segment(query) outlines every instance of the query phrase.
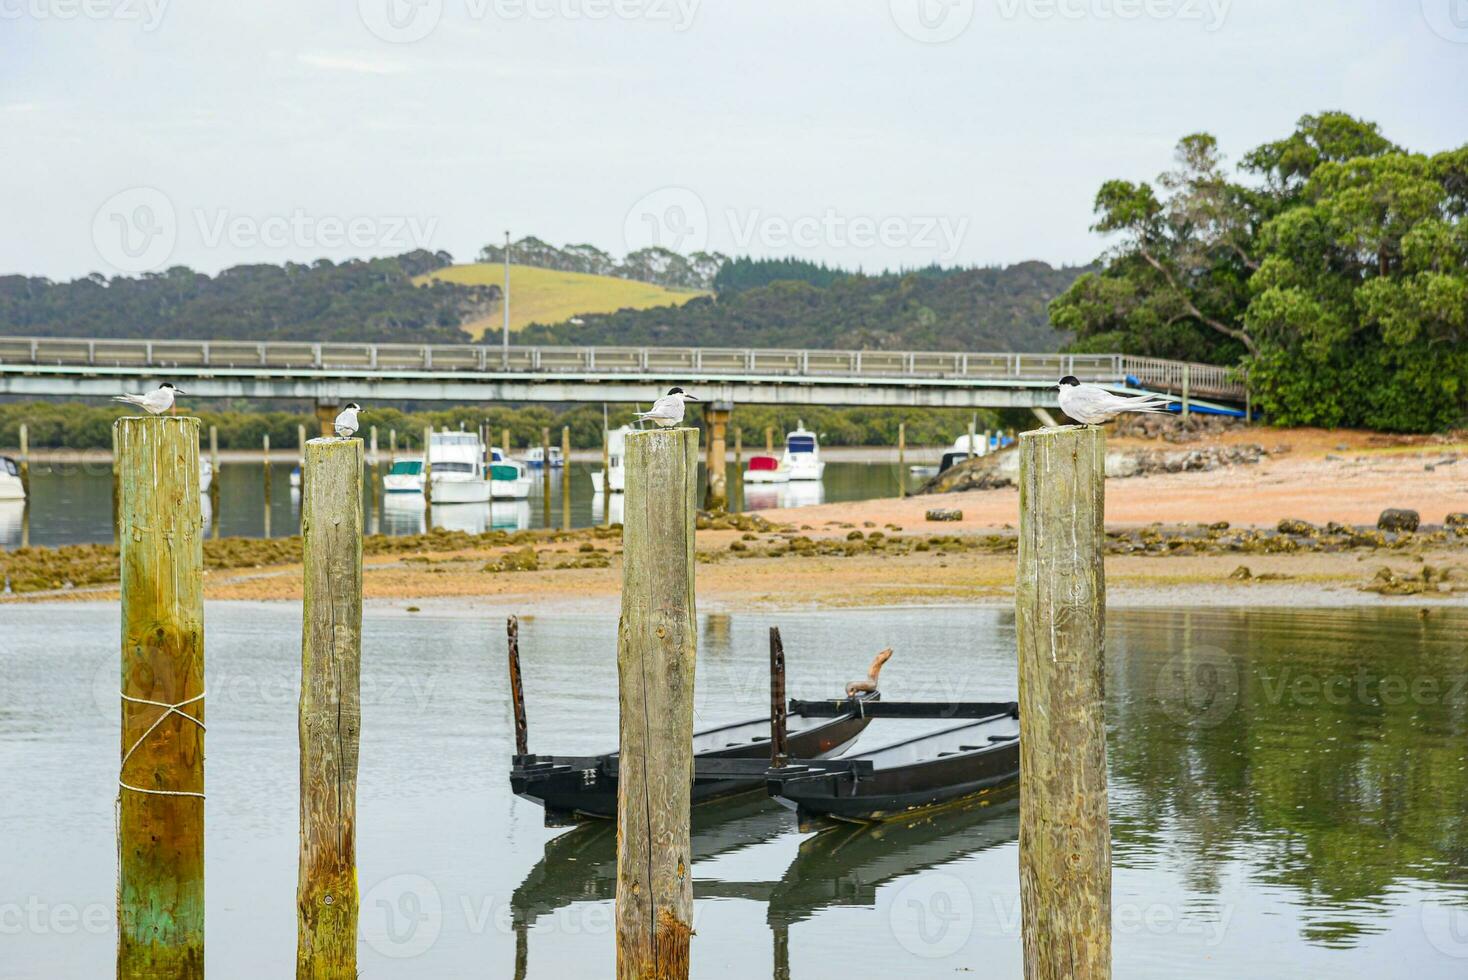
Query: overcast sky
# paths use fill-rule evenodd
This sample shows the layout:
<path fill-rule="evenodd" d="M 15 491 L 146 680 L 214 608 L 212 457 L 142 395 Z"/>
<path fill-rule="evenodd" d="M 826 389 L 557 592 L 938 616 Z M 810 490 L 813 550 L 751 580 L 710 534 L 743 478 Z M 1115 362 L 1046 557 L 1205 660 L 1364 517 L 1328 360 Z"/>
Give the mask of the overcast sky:
<path fill-rule="evenodd" d="M 1413 149 L 1436 152 L 1468 141 L 1468 0 L 388 0 L 0 0 L 0 270 L 60 278 L 142 271 L 181 263 L 212 272 L 234 264 L 391 254 L 419 246 L 450 251 L 463 262 L 506 229 L 559 243 L 588 241 L 617 255 L 649 243 L 738 254 L 792 255 L 870 269 L 942 263 L 1088 262 L 1105 244 L 1088 230 L 1094 193 L 1105 178 L 1150 179 L 1168 166 L 1176 139 L 1198 129 L 1215 133 L 1232 161 L 1258 143 L 1285 135 L 1302 113 L 1339 108 L 1380 123 L 1390 138 Z"/>

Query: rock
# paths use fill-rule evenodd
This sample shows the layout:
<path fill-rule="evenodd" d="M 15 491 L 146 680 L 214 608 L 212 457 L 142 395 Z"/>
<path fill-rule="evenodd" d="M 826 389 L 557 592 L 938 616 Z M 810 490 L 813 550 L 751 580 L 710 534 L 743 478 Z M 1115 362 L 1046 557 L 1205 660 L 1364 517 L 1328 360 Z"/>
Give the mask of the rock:
<path fill-rule="evenodd" d="M 1234 570 L 1229 576 L 1231 579 L 1246 580 L 1253 578 L 1251 570 L 1246 566 L 1241 565 Z"/>
<path fill-rule="evenodd" d="M 1313 524 L 1300 519 L 1286 518 L 1280 520 L 1277 526 L 1277 532 L 1284 534 L 1309 535 L 1316 532 L 1316 528 Z"/>
<path fill-rule="evenodd" d="M 863 532 L 859 530 L 851 530 L 846 536 L 846 540 L 862 540 L 864 536 Z"/>
<path fill-rule="evenodd" d="M 963 518 L 963 512 L 957 509 L 935 508 L 927 511 L 925 515 L 926 520 L 932 522 L 944 522 L 961 521 Z"/>
<path fill-rule="evenodd" d="M 1414 532 L 1418 529 L 1420 522 L 1420 517 L 1417 511 L 1408 509 L 1397 509 L 1393 508 L 1382 511 L 1377 522 L 1377 528 L 1384 531 L 1409 531 Z"/>
<path fill-rule="evenodd" d="M 1460 512 L 1454 512 L 1447 515 L 1444 522 L 1445 526 L 1450 527 L 1463 527 L 1468 526 L 1468 513 Z"/>
<path fill-rule="evenodd" d="M 1115 452 L 1106 454 L 1105 461 L 1105 474 L 1107 478 L 1114 479 L 1133 477 L 1140 471 L 1140 465 L 1135 455 L 1130 453 Z"/>
<path fill-rule="evenodd" d="M 1230 522 L 1226 521 L 1218 521 L 1207 525 L 1209 530 L 1222 531 L 1228 530 L 1231 527 Z"/>

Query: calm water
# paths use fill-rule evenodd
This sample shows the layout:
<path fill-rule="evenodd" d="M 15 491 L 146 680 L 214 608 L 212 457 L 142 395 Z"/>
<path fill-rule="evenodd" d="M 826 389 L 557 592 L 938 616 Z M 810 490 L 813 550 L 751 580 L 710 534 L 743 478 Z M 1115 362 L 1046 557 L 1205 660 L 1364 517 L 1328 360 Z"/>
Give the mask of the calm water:
<path fill-rule="evenodd" d="M 33 545 L 111 542 L 112 479 L 107 464 L 36 464 L 32 471 L 32 490 L 29 510 L 19 501 L 0 501 L 0 548 L 16 548 L 27 540 Z M 260 463 L 225 464 L 221 467 L 219 515 L 213 514 L 207 494 L 202 497 L 203 516 L 210 529 L 217 518 L 220 536 L 288 536 L 298 533 L 300 497 L 288 484 L 294 461 L 272 464 L 268 508 L 266 504 L 264 468 Z M 899 471 L 895 464 L 828 462 L 824 482 L 744 487 L 734 479 L 733 504 L 738 509 L 754 510 L 897 495 Z M 493 528 L 507 530 L 565 526 L 561 471 L 554 470 L 548 509 L 539 470 L 529 500 L 476 504 L 436 505 L 432 510 L 433 526 L 478 533 Z M 415 534 L 425 531 L 425 509 L 421 495 L 371 493 L 370 486 L 365 502 L 368 533 Z M 573 463 L 570 468 L 570 526 L 583 527 L 606 521 L 604 498 L 593 493 L 590 473 L 597 465 Z M 621 521 L 622 495 L 611 495 L 612 521 Z M 910 489 L 922 481 L 908 475 Z"/>
<path fill-rule="evenodd" d="M 1108 703 L 1115 872 L 1115 975 L 1130 978 L 1459 978 L 1468 974 L 1468 614 L 1461 610 L 1226 610 L 1113 612 Z M 540 810 L 507 792 L 512 727 L 502 667 L 504 609 L 478 607 L 461 615 L 370 609 L 365 623 L 359 827 L 363 978 L 514 977 L 601 977 L 612 972 L 613 837 L 606 826 L 568 832 L 543 829 Z M 800 833 L 786 811 L 757 799 L 697 812 L 695 977 L 1020 976 L 1014 804 L 883 828 Z M 0 606 L 0 668 L 7 681 L 0 709 L 0 827 L 0 976 L 45 979 L 112 975 L 118 616 L 111 606 Z M 211 603 L 208 618 L 208 953 L 211 978 L 288 977 L 294 954 L 297 806 L 298 607 Z M 832 694 L 886 643 L 898 650 L 882 679 L 888 697 L 1013 697 L 1013 615 L 1002 609 L 933 608 L 702 617 L 699 657 L 699 725 L 759 715 L 766 705 L 766 626 L 782 626 L 795 696 Z M 616 744 L 615 616 L 561 615 L 525 619 L 522 634 L 532 751 L 595 752 Z M 879 720 L 861 740 L 868 748 L 900 734 Z"/>

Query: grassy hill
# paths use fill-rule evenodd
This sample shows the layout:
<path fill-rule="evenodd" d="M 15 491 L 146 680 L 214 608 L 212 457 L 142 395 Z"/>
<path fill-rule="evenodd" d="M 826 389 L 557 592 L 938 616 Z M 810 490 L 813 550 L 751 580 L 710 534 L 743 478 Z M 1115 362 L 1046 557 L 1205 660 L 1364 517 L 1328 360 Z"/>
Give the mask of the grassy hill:
<path fill-rule="evenodd" d="M 511 331 L 515 332 L 532 323 L 558 324 L 577 316 L 678 306 L 707 293 L 701 291 L 676 289 L 614 277 L 525 266 L 512 263 L 510 267 L 511 303 Z M 439 281 L 467 286 L 501 286 L 503 282 L 503 265 L 479 263 L 446 267 L 418 277 L 417 282 Z M 502 323 L 502 309 L 496 301 L 491 311 L 465 322 L 461 327 L 477 340 L 487 333 L 499 330 Z"/>

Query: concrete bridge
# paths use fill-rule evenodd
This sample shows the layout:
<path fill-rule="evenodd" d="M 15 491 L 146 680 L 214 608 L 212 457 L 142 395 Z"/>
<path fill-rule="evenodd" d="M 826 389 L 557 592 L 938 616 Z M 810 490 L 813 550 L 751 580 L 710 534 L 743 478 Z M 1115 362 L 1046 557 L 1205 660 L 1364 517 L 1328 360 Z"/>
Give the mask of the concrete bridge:
<path fill-rule="evenodd" d="M 738 404 L 1046 409 L 1057 405 L 1054 383 L 1067 373 L 1125 393 L 1138 385 L 1195 400 L 1198 396 L 1242 404 L 1246 388 L 1226 367 L 1116 355 L 627 347 L 560 347 L 91 339 L 0 337 L 0 395 L 98 398 L 171 380 L 193 397 L 312 400 L 323 409 L 346 402 L 594 402 L 647 403 L 671 385 L 682 385 L 707 402 Z"/>

